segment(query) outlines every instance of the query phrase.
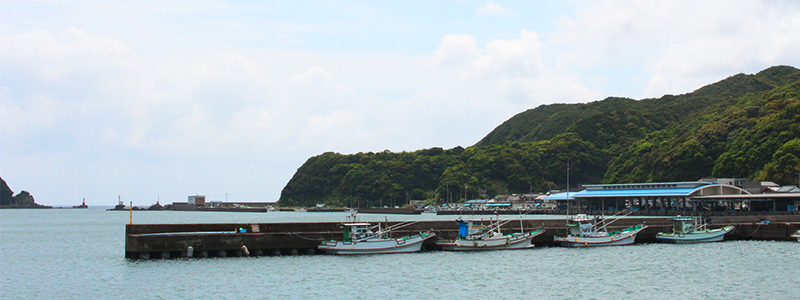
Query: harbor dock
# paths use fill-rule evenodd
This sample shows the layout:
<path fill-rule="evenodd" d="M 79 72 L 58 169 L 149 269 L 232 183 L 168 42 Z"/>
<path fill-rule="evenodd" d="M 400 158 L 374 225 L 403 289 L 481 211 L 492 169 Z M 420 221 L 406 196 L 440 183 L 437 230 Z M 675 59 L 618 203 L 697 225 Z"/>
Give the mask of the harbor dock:
<path fill-rule="evenodd" d="M 321 254 L 317 247 L 324 240 L 340 239 L 343 230 L 338 222 L 304 222 L 302 223 L 230 223 L 206 224 L 126 224 L 125 249 L 125 258 L 133 259 L 195 257 L 210 257 Z M 760 240 L 795 241 L 790 235 L 800 229 L 800 214 L 785 215 L 736 216 L 714 217 L 715 221 L 709 225 L 710 229 L 731 225 L 736 226 L 734 231 L 725 236 L 725 240 Z M 530 219 L 509 222 L 500 229 L 504 232 L 514 232 L 546 229 L 545 233 L 537 237 L 533 242 L 538 246 L 554 246 L 553 235 L 564 235 L 567 230 L 566 221 L 562 219 L 550 219 L 542 220 Z M 607 229 L 611 231 L 645 223 L 648 227 L 637 236 L 636 243 L 654 243 L 657 232 L 670 232 L 673 225 L 668 217 L 633 217 L 620 219 Z M 397 236 L 412 235 L 424 231 L 434 231 L 440 238 L 451 239 L 458 235 L 458 223 L 451 221 L 421 221 L 394 232 Z M 435 241 L 429 239 L 424 246 L 424 250 L 436 250 Z M 390 226 L 400 222 L 382 222 Z"/>

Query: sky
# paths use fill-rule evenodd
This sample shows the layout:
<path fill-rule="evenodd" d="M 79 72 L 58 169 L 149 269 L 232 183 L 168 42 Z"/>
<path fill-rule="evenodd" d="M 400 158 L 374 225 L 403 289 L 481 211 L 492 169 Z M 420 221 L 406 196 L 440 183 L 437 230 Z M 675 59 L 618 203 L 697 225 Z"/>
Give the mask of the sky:
<path fill-rule="evenodd" d="M 277 202 L 283 187 L 308 158 L 324 153 L 395 152 L 472 146 L 503 122 L 522 111 L 553 103 L 587 103 L 613 96 L 637 99 L 683 94 L 739 73 L 752 74 L 775 65 L 800 66 L 800 1 L 658 1 L 146 1 L 0 1 L 0 175 L 15 193 L 28 190 L 39 204 L 52 205 L 115 205 L 119 199 L 137 206 L 185 201 L 189 195 L 205 195 L 208 201 Z"/>

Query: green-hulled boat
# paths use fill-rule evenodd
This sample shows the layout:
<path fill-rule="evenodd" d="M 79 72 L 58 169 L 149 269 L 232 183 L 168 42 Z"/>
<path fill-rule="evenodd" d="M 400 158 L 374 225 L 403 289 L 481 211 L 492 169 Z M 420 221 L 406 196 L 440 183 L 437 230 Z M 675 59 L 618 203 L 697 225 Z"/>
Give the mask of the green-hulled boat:
<path fill-rule="evenodd" d="M 689 243 L 712 242 L 722 241 L 725 235 L 726 234 L 734 230 L 734 226 L 726 226 L 722 228 L 714 229 L 708 229 L 706 224 L 700 225 L 699 221 L 693 218 L 679 216 L 679 217 L 672 219 L 674 226 L 672 233 L 667 233 L 661 232 L 656 235 L 657 240 L 670 243 Z"/>

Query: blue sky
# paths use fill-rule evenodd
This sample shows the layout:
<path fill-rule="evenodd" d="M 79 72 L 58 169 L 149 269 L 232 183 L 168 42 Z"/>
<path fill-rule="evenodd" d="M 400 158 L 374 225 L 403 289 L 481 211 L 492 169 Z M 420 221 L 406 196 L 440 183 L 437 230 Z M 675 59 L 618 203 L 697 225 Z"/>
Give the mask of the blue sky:
<path fill-rule="evenodd" d="M 318 1 L 263 2 L 257 1 L 0 1 L 0 175 L 14 191 L 27 190 L 43 205 L 73 205 L 85 198 L 89 205 L 115 205 L 118 196 L 137 205 L 186 201 L 187 195 L 204 194 L 211 200 L 276 201 L 291 176 L 309 157 L 326 152 L 410 151 L 434 147 L 471 146 L 512 115 L 544 104 L 589 102 L 615 96 L 638 99 L 686 93 L 738 73 L 754 73 L 774 65 L 800 66 L 800 3 L 793 1 L 423 1 L 386 2 Z"/>

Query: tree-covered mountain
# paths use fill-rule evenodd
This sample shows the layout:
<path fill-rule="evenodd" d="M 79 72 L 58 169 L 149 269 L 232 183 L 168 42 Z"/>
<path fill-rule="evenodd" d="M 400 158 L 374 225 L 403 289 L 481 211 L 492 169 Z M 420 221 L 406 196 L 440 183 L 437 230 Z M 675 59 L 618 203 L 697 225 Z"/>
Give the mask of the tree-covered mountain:
<path fill-rule="evenodd" d="M 520 113 L 503 123 L 472 147 L 448 149 L 435 148 L 403 153 L 381 152 L 346 155 L 327 153 L 310 158 L 297 172 L 282 191 L 279 204 L 285 206 L 307 206 L 320 203 L 336 206 L 355 206 L 402 205 L 409 199 L 426 199 L 444 202 L 487 197 L 508 193 L 539 192 L 564 187 L 568 160 L 573 184 L 663 181 L 690 181 L 705 177 L 731 177 L 773 181 L 780 184 L 796 184 L 800 162 L 800 70 L 785 65 L 767 69 L 754 75 L 739 74 L 684 95 L 639 100 L 614 98 L 583 104 L 559 104 L 545 105 Z"/>

